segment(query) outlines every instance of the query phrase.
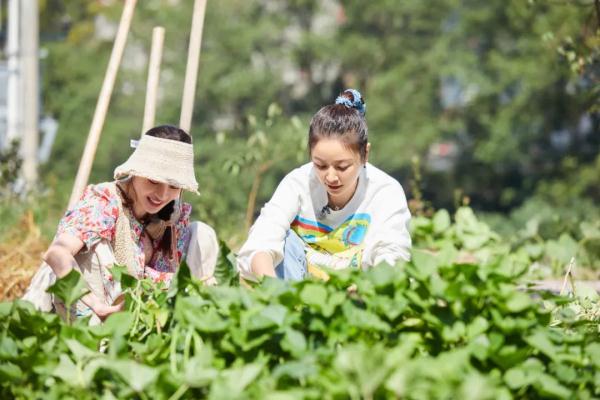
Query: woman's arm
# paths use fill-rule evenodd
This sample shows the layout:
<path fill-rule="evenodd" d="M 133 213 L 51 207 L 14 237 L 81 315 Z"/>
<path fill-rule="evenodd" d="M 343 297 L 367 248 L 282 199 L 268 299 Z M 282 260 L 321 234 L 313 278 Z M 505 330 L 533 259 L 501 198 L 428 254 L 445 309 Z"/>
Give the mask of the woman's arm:
<path fill-rule="evenodd" d="M 389 186 L 382 190 L 374 200 L 378 202 L 377 214 L 372 215 L 372 224 L 369 229 L 369 234 L 365 241 L 362 263 L 364 267 L 375 266 L 383 262 L 392 265 L 399 261 L 406 261 L 410 260 L 411 239 L 408 228 L 411 217 L 404 192 L 401 186 L 397 185 Z"/>
<path fill-rule="evenodd" d="M 44 261 L 51 267 L 58 278 L 61 278 L 68 274 L 72 269 L 78 266 L 74 256 L 76 254 L 83 248 L 84 242 L 80 239 L 72 235 L 66 233 L 62 233 L 56 238 L 43 256 Z"/>
<path fill-rule="evenodd" d="M 251 279 L 265 275 L 275 276 L 275 266 L 279 264 L 283 258 L 283 253 L 285 238 L 291 223 L 297 214 L 300 206 L 300 196 L 298 192 L 301 183 L 292 176 L 293 172 L 282 180 L 272 197 L 263 207 L 259 216 L 250 230 L 248 238 L 240 250 L 237 259 L 237 266 L 242 278 Z"/>
<path fill-rule="evenodd" d="M 264 276 L 276 277 L 274 264 L 273 259 L 269 253 L 264 251 L 260 251 L 255 253 L 251 260 L 251 265 L 252 271 L 257 277 Z"/>
<path fill-rule="evenodd" d="M 68 274 L 72 269 L 78 267 L 78 265 L 74 257 L 84 246 L 84 242 L 78 238 L 67 233 L 63 233 L 56 238 L 43 256 L 44 261 L 50 266 L 59 279 Z M 114 306 L 105 305 L 97 296 L 90 292 L 80 299 L 88 306 L 103 320 L 109 315 L 122 309 L 124 303 Z"/>

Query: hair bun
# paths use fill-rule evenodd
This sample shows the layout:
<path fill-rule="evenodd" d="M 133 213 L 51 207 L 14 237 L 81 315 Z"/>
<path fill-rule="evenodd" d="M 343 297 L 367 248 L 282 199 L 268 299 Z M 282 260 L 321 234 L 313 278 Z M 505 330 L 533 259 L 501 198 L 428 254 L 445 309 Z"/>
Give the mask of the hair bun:
<path fill-rule="evenodd" d="M 345 89 L 336 99 L 335 104 L 341 104 L 349 108 L 353 108 L 357 110 L 364 117 L 366 110 L 366 105 L 362 96 L 360 92 L 354 89 Z"/>

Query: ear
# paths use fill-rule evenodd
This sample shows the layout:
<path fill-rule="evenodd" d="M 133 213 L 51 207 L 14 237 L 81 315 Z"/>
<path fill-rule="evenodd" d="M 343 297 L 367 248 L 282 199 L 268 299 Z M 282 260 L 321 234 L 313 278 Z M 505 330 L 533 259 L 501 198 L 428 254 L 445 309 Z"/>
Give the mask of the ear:
<path fill-rule="evenodd" d="M 369 152 L 370 154 L 371 142 L 367 143 L 366 147 L 364 163 L 366 164 L 368 162 Z"/>

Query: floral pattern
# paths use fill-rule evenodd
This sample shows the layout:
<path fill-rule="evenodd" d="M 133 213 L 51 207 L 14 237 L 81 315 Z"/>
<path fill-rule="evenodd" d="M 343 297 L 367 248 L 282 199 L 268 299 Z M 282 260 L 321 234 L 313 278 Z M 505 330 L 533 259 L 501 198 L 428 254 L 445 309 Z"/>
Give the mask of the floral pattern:
<path fill-rule="evenodd" d="M 101 240 L 112 241 L 115 234 L 120 198 L 110 190 L 110 182 L 93 185 L 89 185 L 85 190 L 81 198 L 72 209 L 68 210 L 60 221 L 56 236 L 66 233 L 78 238 L 83 241 L 85 247 L 83 251 L 89 251 Z M 150 263 L 145 265 L 144 246 L 144 240 L 142 240 L 143 224 L 132 217 L 130 223 L 136 245 L 135 253 L 139 268 L 144 271 L 146 276 L 156 281 L 164 281 L 168 284 L 177 267 L 170 262 L 168 255 L 158 250 Z M 177 235 L 177 244 L 178 260 L 183 259 L 190 241 L 189 222 L 189 216 L 191 212 L 191 204 L 183 203 L 181 209 L 181 215 L 175 226 L 175 231 Z M 151 243 L 156 248 L 157 243 Z"/>

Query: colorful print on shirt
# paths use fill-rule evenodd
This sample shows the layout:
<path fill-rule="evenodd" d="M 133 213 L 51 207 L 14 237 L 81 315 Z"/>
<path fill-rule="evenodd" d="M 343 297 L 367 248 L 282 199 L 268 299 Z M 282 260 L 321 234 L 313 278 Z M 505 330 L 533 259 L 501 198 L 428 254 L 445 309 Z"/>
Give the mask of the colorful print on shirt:
<path fill-rule="evenodd" d="M 117 194 L 111 191 L 109 186 L 114 183 L 103 183 L 94 185 L 89 185 L 85 190 L 82 196 L 72 209 L 67 211 L 59 224 L 56 236 L 66 233 L 78 238 L 85 244 L 86 250 L 93 248 L 100 240 L 112 241 L 116 231 L 116 222 L 118 215 L 118 204 L 120 200 Z M 167 255 L 159 251 L 151 262 L 146 264 L 146 268 L 142 268 L 145 263 L 144 250 L 144 242 L 141 238 L 143 231 L 143 225 L 133 217 L 130 221 L 134 241 L 137 245 L 135 249 L 135 258 L 141 270 L 145 270 L 146 277 L 159 281 L 172 276 L 176 266 L 172 265 Z M 179 259 L 182 259 L 187 248 L 191 236 L 188 228 L 191 205 L 183 202 L 181 215 L 175 226 L 177 234 L 177 250 Z"/>
<path fill-rule="evenodd" d="M 298 216 L 294 220 L 291 225 L 292 229 L 314 250 L 330 254 L 349 259 L 349 266 L 359 267 L 361 263 L 360 256 L 367 231 L 371 221 L 370 215 L 365 213 L 360 213 L 351 215 L 342 223 L 338 227 L 334 229 L 320 222 L 311 220 Z"/>

